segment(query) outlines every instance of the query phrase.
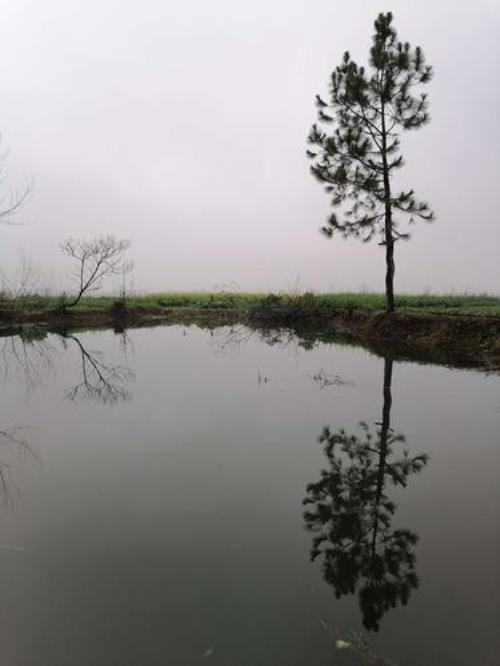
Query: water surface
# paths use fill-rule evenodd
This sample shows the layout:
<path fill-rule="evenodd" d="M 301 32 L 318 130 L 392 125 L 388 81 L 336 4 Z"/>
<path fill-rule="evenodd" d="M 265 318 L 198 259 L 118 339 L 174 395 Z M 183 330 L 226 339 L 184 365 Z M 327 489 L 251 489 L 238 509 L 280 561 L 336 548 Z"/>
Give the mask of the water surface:
<path fill-rule="evenodd" d="M 321 343 L 306 349 L 295 340 L 261 336 L 244 329 L 213 331 L 175 326 L 130 331 L 126 336 L 109 332 L 90 332 L 23 341 L 17 338 L 0 339 L 3 380 L 0 463 L 0 635 L 5 666 L 136 666 L 217 664 L 227 666 L 367 664 L 368 649 L 379 656 L 379 662 L 411 666 L 493 666 L 499 663 L 500 572 L 499 568 L 500 378 L 476 372 L 397 362 L 352 347 Z M 370 646 L 357 645 L 353 631 Z M 351 646 L 336 648 L 337 638 Z"/>

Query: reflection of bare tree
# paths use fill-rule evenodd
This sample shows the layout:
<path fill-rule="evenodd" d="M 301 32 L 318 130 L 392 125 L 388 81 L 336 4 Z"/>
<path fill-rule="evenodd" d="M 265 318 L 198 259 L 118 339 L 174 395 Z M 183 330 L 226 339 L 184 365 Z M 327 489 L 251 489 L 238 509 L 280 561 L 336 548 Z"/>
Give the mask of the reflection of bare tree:
<path fill-rule="evenodd" d="M 46 340 L 46 333 L 41 333 L 33 329 L 28 329 L 21 335 L 14 335 L 2 338 L 0 345 L 0 355 L 3 380 L 8 381 L 12 372 L 20 372 L 29 393 L 43 382 L 44 377 L 53 369 L 53 359 L 56 349 Z"/>
<path fill-rule="evenodd" d="M 238 351 L 248 343 L 253 336 L 253 331 L 244 325 L 232 325 L 215 331 L 215 341 L 217 351 L 224 353 L 227 352 Z"/>
<path fill-rule="evenodd" d="M 297 357 L 301 344 L 295 333 L 290 329 L 283 328 L 277 329 L 252 328 L 244 324 L 238 324 L 226 327 L 222 327 L 215 331 L 215 342 L 217 351 L 223 353 L 239 351 L 252 340 L 263 343 L 269 346 L 277 346 L 282 349 L 286 349 L 291 351 Z"/>
<path fill-rule="evenodd" d="M 75 343 L 79 352 L 79 357 L 81 373 L 80 381 L 66 391 L 66 398 L 72 402 L 83 400 L 94 401 L 110 405 L 129 400 L 131 395 L 127 388 L 127 383 L 133 376 L 128 366 L 118 365 L 113 365 L 105 363 L 102 351 L 91 351 L 85 348 L 80 339 L 75 335 L 65 333 L 63 337 L 64 344 L 69 340 Z"/>
<path fill-rule="evenodd" d="M 110 405 L 129 400 L 131 396 L 126 384 L 134 377 L 127 364 L 128 339 L 125 332 L 121 332 L 120 345 L 125 364 L 114 364 L 106 362 L 103 352 L 88 349 L 77 335 L 65 331 L 57 334 L 58 338 L 62 343 L 64 350 L 68 349 L 69 344 L 77 350 L 78 380 L 67 390 L 65 395 L 68 400 L 74 402 L 81 400 L 95 401 Z M 46 332 L 35 328 L 26 330 L 19 334 L 3 338 L 0 347 L 0 356 L 4 381 L 8 380 L 14 371 L 21 374 L 28 391 L 31 391 L 44 382 L 48 374 L 57 370 L 55 360 L 62 362 L 60 351 L 54 343 L 49 342 Z"/>
<path fill-rule="evenodd" d="M 415 569 L 416 560 L 414 550 L 418 535 L 408 529 L 392 529 L 392 522 L 396 506 L 386 493 L 387 481 L 405 488 L 408 476 L 423 469 L 428 459 L 427 455 L 410 456 L 408 450 L 398 451 L 399 447 L 405 440 L 404 436 L 395 434 L 390 426 L 392 365 L 392 360 L 384 359 L 384 401 L 382 421 L 374 433 L 365 422 L 360 424 L 361 433 L 349 434 L 343 428 L 335 432 L 325 427 L 319 439 L 322 444 L 329 465 L 322 471 L 320 481 L 307 485 L 307 494 L 303 503 L 309 507 L 304 514 L 306 527 L 315 534 L 312 544 L 311 559 L 321 558 L 324 579 L 334 588 L 337 597 L 358 592 L 365 628 L 378 631 L 380 620 L 387 611 L 399 603 L 406 604 L 412 591 L 419 584 Z"/>
<path fill-rule="evenodd" d="M 1 451 L 0 464 L 0 496 L 4 505 L 8 507 L 12 506 L 15 492 L 17 490 L 15 482 L 15 472 L 16 462 L 29 460 L 38 466 L 41 463 L 39 457 L 21 435 L 25 428 L 17 427 L 4 430 L 0 430 L 0 447 Z"/>

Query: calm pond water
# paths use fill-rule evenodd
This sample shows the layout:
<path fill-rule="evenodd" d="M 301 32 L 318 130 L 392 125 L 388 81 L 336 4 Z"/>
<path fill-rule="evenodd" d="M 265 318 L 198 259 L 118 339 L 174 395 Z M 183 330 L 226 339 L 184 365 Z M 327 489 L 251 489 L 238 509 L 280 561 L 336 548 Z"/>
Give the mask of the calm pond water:
<path fill-rule="evenodd" d="M 206 330 L 174 326 L 130 331 L 126 337 L 109 331 L 81 333 L 22 342 L 18 337 L 0 340 L 3 387 L 1 420 L 0 607 L 1 664 L 8 666 L 198 666 L 323 666 L 374 663 L 407 666 L 497 666 L 500 662 L 500 483 L 500 378 L 477 372 L 390 361 L 354 347 L 320 343 L 307 350 L 295 342 L 263 337 L 243 329 Z"/>

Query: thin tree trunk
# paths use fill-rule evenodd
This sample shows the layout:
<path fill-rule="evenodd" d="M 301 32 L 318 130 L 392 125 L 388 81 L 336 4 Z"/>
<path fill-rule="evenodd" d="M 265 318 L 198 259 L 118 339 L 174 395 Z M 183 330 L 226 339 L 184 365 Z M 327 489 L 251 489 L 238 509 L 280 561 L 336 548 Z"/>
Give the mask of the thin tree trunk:
<path fill-rule="evenodd" d="M 384 486 L 386 468 L 387 448 L 388 438 L 390 430 L 390 418 L 392 403 L 392 392 L 391 388 L 392 380 L 393 360 L 385 356 L 384 361 L 383 400 L 383 405 L 382 420 L 380 432 L 380 441 L 379 462 L 377 476 L 377 484 L 375 501 L 374 520 L 374 525 L 372 543 L 372 558 L 375 554 L 377 534 L 378 530 L 379 508 L 380 503 Z"/>
<path fill-rule="evenodd" d="M 386 274 L 385 278 L 386 310 L 389 313 L 393 313 L 395 309 L 394 294 L 394 275 L 395 271 L 394 254 L 394 246 L 391 193 L 389 169 L 387 158 L 387 136 L 385 118 L 385 106 L 382 102 L 381 114 L 382 136 L 382 154 L 383 174 L 384 196 L 385 213 L 384 234 L 384 242 L 386 249 Z"/>
<path fill-rule="evenodd" d="M 394 254 L 394 242 L 392 239 L 392 235 L 391 231 L 387 232 L 388 227 L 390 229 L 393 227 L 389 227 L 386 220 L 386 274 L 385 279 L 386 301 L 386 311 L 389 313 L 393 313 L 395 309 L 394 294 L 394 275 L 395 271 Z"/>
<path fill-rule="evenodd" d="M 84 291 L 82 290 L 81 289 L 79 293 L 77 296 L 71 303 L 67 304 L 66 303 L 66 307 L 75 307 L 80 301 L 83 295 Z"/>
<path fill-rule="evenodd" d="M 63 302 L 62 304 L 58 306 L 57 311 L 62 313 L 66 313 L 67 309 L 73 307 L 74 307 L 78 304 L 82 297 L 83 293 L 81 290 L 80 292 L 74 300 L 70 303 Z"/>

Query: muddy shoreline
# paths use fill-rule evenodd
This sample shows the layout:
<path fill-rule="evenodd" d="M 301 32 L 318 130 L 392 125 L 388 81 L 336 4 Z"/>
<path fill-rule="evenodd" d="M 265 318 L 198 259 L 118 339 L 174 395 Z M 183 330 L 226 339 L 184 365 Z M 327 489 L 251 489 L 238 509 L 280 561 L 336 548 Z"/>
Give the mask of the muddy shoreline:
<path fill-rule="evenodd" d="M 235 309 L 203 309 L 187 307 L 137 307 L 78 311 L 65 314 L 53 311 L 28 312 L 12 311 L 0 313 L 0 337 L 19 335 L 29 338 L 46 333 L 76 330 L 112 328 L 117 331 L 132 328 L 179 324 L 194 325 L 211 328 L 239 324 L 248 326 L 262 333 L 281 330 L 293 332 L 304 346 L 317 341 L 336 341 L 359 345 L 378 355 L 391 356 L 395 359 L 435 363 L 456 367 L 467 367 L 496 372 L 500 371 L 500 317 L 464 315 L 387 313 L 348 309 L 305 312 L 242 311 Z"/>

